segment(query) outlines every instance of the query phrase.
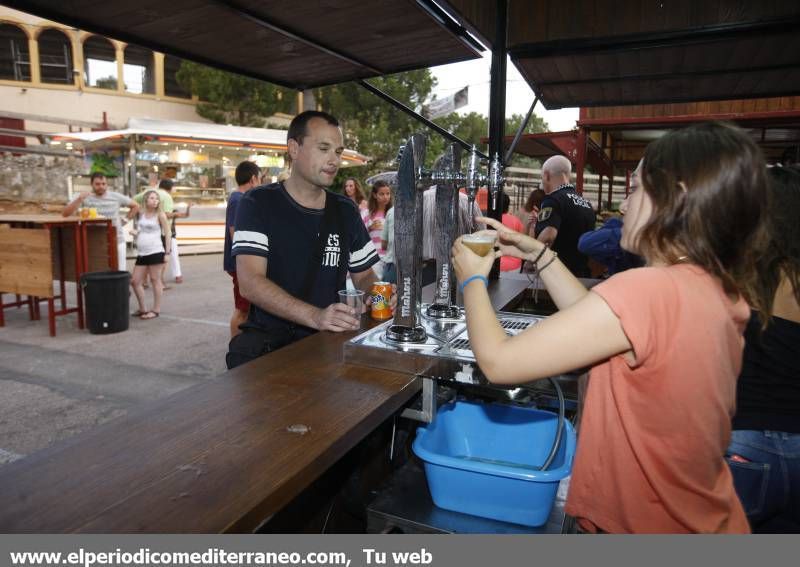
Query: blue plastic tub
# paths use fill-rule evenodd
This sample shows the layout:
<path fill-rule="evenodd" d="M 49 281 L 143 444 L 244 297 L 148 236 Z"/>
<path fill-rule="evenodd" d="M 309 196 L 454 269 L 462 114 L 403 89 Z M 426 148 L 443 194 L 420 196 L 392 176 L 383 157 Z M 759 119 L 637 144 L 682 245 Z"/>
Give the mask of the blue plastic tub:
<path fill-rule="evenodd" d="M 557 454 L 548 471 L 535 470 L 545 461 L 554 441 L 558 416 L 550 412 L 516 406 L 458 401 L 442 406 L 432 423 L 418 428 L 412 449 L 423 462 L 433 502 L 441 508 L 528 526 L 540 526 L 546 523 L 553 505 L 560 480 L 570 475 L 576 442 L 575 430 L 567 420 Z"/>

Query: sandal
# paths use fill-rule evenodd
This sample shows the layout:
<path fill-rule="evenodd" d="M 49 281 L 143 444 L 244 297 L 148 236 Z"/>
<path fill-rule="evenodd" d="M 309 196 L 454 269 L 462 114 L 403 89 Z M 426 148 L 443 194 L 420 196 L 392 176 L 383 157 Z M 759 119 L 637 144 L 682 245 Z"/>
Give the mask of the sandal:
<path fill-rule="evenodd" d="M 162 290 L 163 291 L 171 290 L 172 288 L 172 286 L 166 285 L 167 284 L 163 285 Z"/>
<path fill-rule="evenodd" d="M 140 315 L 140 319 L 144 320 L 148 320 L 153 319 L 159 317 L 159 312 L 152 311 L 148 311 Z"/>
<path fill-rule="evenodd" d="M 143 317 L 141 316 L 145 314 L 149 311 L 145 311 L 137 310 L 135 312 L 131 313 L 131 316 L 136 317 Z"/>
<path fill-rule="evenodd" d="M 175 279 L 175 283 L 177 284 L 181 284 L 183 283 L 183 279 L 182 276 L 177 276 Z"/>

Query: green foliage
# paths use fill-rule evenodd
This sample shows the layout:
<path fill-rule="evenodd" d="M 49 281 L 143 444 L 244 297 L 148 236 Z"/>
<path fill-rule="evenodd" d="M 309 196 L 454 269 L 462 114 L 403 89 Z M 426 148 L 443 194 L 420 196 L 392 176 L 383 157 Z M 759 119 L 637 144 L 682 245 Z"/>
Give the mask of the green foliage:
<path fill-rule="evenodd" d="M 262 127 L 266 118 L 277 112 L 291 112 L 295 105 L 295 92 L 263 81 L 231 73 L 188 61 L 182 61 L 181 66 L 176 75 L 177 80 L 182 86 L 200 99 L 197 109 L 198 114 L 217 123 Z"/>
<path fill-rule="evenodd" d="M 96 80 L 94 87 L 104 89 L 117 90 L 117 78 L 113 76 L 108 76 Z"/>
<path fill-rule="evenodd" d="M 107 177 L 116 177 L 120 175 L 120 172 L 117 168 L 114 162 L 114 159 L 106 153 L 94 153 L 92 156 L 92 163 L 89 174 L 97 172 L 101 173 Z"/>
<path fill-rule="evenodd" d="M 337 117 L 342 125 L 346 146 L 372 158 L 368 165 L 340 171 L 334 186 L 338 191 L 345 177 L 354 175 L 363 180 L 378 172 L 396 169 L 395 160 L 399 146 L 405 142 L 412 133 L 421 132 L 428 134 L 426 158 L 428 166 L 441 154 L 450 142 L 418 121 L 395 108 L 354 82 L 314 89 L 317 106 Z M 195 63 L 183 61 L 176 78 L 183 87 L 199 97 L 201 101 L 197 108 L 198 114 L 215 122 L 249 126 L 263 126 L 266 118 L 277 112 L 295 113 L 295 91 L 279 87 L 266 82 L 214 69 Z M 422 110 L 423 103 L 430 100 L 436 81 L 428 68 L 369 79 L 371 84 L 418 112 Z M 437 124 L 467 142 L 485 150 L 487 146 L 480 140 L 488 136 L 488 118 L 484 115 L 472 112 L 464 115 L 452 113 L 436 120 Z M 513 135 L 523 119 L 523 115 L 514 115 L 506 119 L 506 135 Z M 525 132 L 541 132 L 547 130 L 547 125 L 539 116 L 534 116 Z M 538 163 L 518 154 L 512 160 L 513 165 L 532 166 Z"/>
<path fill-rule="evenodd" d="M 319 106 L 339 118 L 345 137 L 345 146 L 358 151 L 373 158 L 368 166 L 358 168 L 357 175 L 363 179 L 378 171 L 394 168 L 393 162 L 397 154 L 398 148 L 411 134 L 421 129 L 420 123 L 385 102 L 354 82 L 315 89 L 315 97 Z M 415 110 L 421 109 L 423 102 L 428 99 L 435 84 L 435 78 L 425 69 L 370 79 L 371 84 Z"/>
<path fill-rule="evenodd" d="M 356 83 L 346 83 L 316 90 L 315 94 L 318 104 L 340 120 L 345 134 L 345 145 L 373 158 L 368 165 L 345 173 L 341 180 L 353 173 L 362 180 L 381 171 L 396 169 L 394 161 L 399 146 L 414 132 L 428 133 L 426 160 L 428 166 L 442 153 L 450 141 L 374 95 Z M 371 84 L 418 112 L 425 101 L 429 100 L 436 81 L 428 69 L 370 79 Z M 487 145 L 480 141 L 488 136 L 488 118 L 484 115 L 473 112 L 463 115 L 452 113 L 435 120 L 438 125 L 467 142 L 485 151 Z M 528 133 L 547 131 L 548 127 L 542 118 L 534 115 L 526 129 Z M 524 117 L 520 115 L 514 115 L 506 119 L 506 134 L 513 135 Z M 517 154 L 512 161 L 515 165 L 532 166 L 539 163 Z"/>
<path fill-rule="evenodd" d="M 543 118 L 534 114 L 532 115 L 524 132 L 525 134 L 546 132 L 549 131 L 549 127 Z M 506 118 L 505 131 L 507 135 L 515 135 L 525 116 L 521 114 L 514 114 L 511 116 Z"/>

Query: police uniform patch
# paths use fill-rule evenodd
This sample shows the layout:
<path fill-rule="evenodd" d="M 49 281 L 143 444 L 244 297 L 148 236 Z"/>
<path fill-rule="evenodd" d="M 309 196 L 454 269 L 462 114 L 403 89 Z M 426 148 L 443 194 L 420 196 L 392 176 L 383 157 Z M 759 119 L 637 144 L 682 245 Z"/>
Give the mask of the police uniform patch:
<path fill-rule="evenodd" d="M 541 209 L 538 216 L 538 221 L 545 221 L 550 218 L 550 217 L 552 213 L 552 207 L 547 207 L 542 209 Z"/>

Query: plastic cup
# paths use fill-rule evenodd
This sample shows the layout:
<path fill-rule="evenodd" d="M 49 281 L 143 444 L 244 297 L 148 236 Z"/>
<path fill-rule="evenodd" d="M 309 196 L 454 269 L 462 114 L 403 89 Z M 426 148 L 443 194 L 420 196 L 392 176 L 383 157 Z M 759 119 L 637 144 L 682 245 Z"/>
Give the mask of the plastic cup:
<path fill-rule="evenodd" d="M 362 326 L 362 316 L 364 304 L 364 292 L 360 290 L 354 290 L 346 289 L 338 291 L 339 299 L 340 303 L 347 305 L 355 310 L 356 316 L 359 322 L 358 324 L 358 328 L 353 330 L 361 330 Z"/>
<path fill-rule="evenodd" d="M 468 234 L 462 237 L 461 242 L 479 256 L 485 256 L 493 250 L 495 240 L 492 236 Z"/>

